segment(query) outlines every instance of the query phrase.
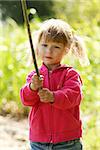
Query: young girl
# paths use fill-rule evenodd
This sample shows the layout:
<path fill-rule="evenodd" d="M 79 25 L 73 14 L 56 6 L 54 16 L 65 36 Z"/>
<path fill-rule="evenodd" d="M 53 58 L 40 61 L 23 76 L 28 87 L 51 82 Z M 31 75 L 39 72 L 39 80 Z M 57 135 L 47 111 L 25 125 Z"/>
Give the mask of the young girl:
<path fill-rule="evenodd" d="M 82 98 L 82 89 L 81 91 L 82 84 L 80 76 L 73 68 L 66 65 L 61 64 L 61 61 L 64 55 L 68 53 L 72 49 L 76 55 L 80 58 L 84 57 L 85 52 L 80 43 L 79 39 L 73 33 L 71 28 L 68 24 L 61 20 L 57 19 L 50 19 L 45 21 L 38 32 L 37 45 L 35 46 L 38 54 L 41 58 L 43 62 L 41 67 L 39 69 L 40 75 L 41 73 L 41 78 L 38 77 L 34 70 L 29 74 L 27 78 L 27 82 L 22 88 L 20 92 L 22 103 L 26 106 L 30 106 L 31 108 L 29 118 L 30 132 L 29 136 L 31 148 L 31 150 L 82 150 L 82 145 L 80 139 L 82 136 L 82 123 L 80 117 L 80 105 Z"/>

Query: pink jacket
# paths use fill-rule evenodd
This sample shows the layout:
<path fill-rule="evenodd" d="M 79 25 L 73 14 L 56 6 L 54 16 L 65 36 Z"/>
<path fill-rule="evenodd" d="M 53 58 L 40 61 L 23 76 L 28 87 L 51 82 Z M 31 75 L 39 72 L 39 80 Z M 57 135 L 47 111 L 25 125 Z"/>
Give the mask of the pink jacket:
<path fill-rule="evenodd" d="M 40 69 L 40 73 L 44 76 L 44 80 L 43 87 L 50 89 L 54 94 L 54 103 L 46 103 L 40 102 L 39 95 L 38 97 L 37 91 L 33 91 L 29 88 L 29 84 L 31 80 L 31 78 L 34 73 L 34 71 L 29 74 L 28 76 L 26 85 L 22 87 L 21 91 L 20 92 L 22 103 L 26 106 L 31 106 L 31 110 L 29 116 L 30 132 L 29 137 L 30 141 L 37 142 L 49 142 L 56 143 L 60 142 L 67 141 L 79 138 L 82 136 L 82 130 L 80 116 L 80 112 L 79 108 L 82 97 L 81 84 L 82 86 L 81 80 L 79 75 L 72 67 L 68 67 L 64 65 L 61 66 L 50 73 L 48 71 L 47 67 L 43 64 L 41 68 Z"/>

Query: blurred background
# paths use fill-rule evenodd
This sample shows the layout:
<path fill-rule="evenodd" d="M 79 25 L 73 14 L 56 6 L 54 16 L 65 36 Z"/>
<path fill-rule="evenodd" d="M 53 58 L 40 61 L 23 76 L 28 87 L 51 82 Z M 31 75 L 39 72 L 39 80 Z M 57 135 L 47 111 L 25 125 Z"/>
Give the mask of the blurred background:
<path fill-rule="evenodd" d="M 81 109 L 81 114 L 83 122 L 83 138 L 85 150 L 100 150 L 100 85 L 99 87 L 100 80 L 100 67 L 99 69 L 100 63 L 100 13 L 99 0 L 39 0 L 27 0 L 28 14 L 30 22 L 31 30 L 32 32 L 38 29 L 40 25 L 45 19 L 54 18 L 59 18 L 64 20 L 72 26 L 75 31 L 75 33 L 80 35 L 84 40 L 86 44 L 88 57 L 89 57 L 90 65 L 88 66 L 82 67 L 76 59 L 73 62 L 73 58 L 71 56 L 64 60 L 64 63 L 71 65 L 78 70 L 81 75 L 83 82 L 83 88 L 84 98 L 82 102 Z M 22 106 L 19 95 L 20 88 L 23 86 L 26 81 L 26 77 L 28 73 L 34 69 L 34 65 L 31 62 L 30 54 L 30 50 L 26 28 L 23 17 L 21 4 L 20 0 L 0 0 L 0 114 L 3 116 L 11 115 L 12 117 L 20 119 L 27 117 L 29 109 Z M 40 63 L 38 60 L 38 66 Z"/>

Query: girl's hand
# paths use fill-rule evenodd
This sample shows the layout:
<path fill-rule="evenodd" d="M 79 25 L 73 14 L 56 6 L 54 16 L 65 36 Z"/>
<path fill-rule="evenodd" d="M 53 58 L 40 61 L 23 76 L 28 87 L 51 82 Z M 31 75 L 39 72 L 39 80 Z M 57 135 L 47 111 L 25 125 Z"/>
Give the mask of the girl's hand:
<path fill-rule="evenodd" d="M 41 88 L 43 89 L 40 89 L 38 93 L 40 98 L 40 101 L 45 103 L 54 102 L 54 97 L 53 92 L 46 88 Z"/>
<path fill-rule="evenodd" d="M 34 74 L 32 77 L 30 85 L 30 88 L 33 90 L 37 90 L 43 87 L 43 76 L 41 74 L 39 78 L 37 74 Z"/>

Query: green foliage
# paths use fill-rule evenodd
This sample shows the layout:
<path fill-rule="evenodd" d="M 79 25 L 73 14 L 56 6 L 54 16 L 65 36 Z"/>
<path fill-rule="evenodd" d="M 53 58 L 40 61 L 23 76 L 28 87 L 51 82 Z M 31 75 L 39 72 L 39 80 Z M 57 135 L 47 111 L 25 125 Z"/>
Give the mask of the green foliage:
<path fill-rule="evenodd" d="M 0 64 L 0 98 L 1 110 L 5 110 L 6 107 L 7 109 L 6 111 L 10 113 L 11 112 L 10 109 L 14 111 L 15 113 L 16 109 L 15 107 L 11 108 L 8 107 L 8 103 L 12 102 L 13 100 L 16 105 L 17 103 L 19 110 L 21 107 L 19 92 L 21 87 L 25 81 L 26 75 L 29 70 L 27 58 L 28 53 L 26 49 L 27 45 L 27 35 L 25 31 L 22 27 L 18 27 L 18 26 L 13 20 L 9 19 L 7 23 L 7 25 L 3 24 L 0 25 L 6 29 L 0 31 L 1 32 L 0 43 L 0 57 L 1 55 Z M 24 111 L 18 111 L 24 113 Z M 18 113 L 17 111 L 16 114 Z"/>
<path fill-rule="evenodd" d="M 22 9 L 21 0 L 0 0 L 0 13 L 2 14 L 1 17 L 1 18 L 3 21 L 10 17 L 15 20 L 18 24 L 23 24 L 23 20 L 24 22 L 23 18 Z M 27 7 L 28 9 L 33 8 L 36 10 L 38 16 L 42 19 L 46 18 L 48 16 L 50 17 L 51 16 L 55 13 L 54 12 L 51 8 L 52 8 L 53 4 L 52 0 L 46 0 L 48 1 L 44 0 L 26 0 Z M 34 19 L 36 14 L 32 15 L 30 12 L 29 17 L 30 21 L 33 17 Z"/>

